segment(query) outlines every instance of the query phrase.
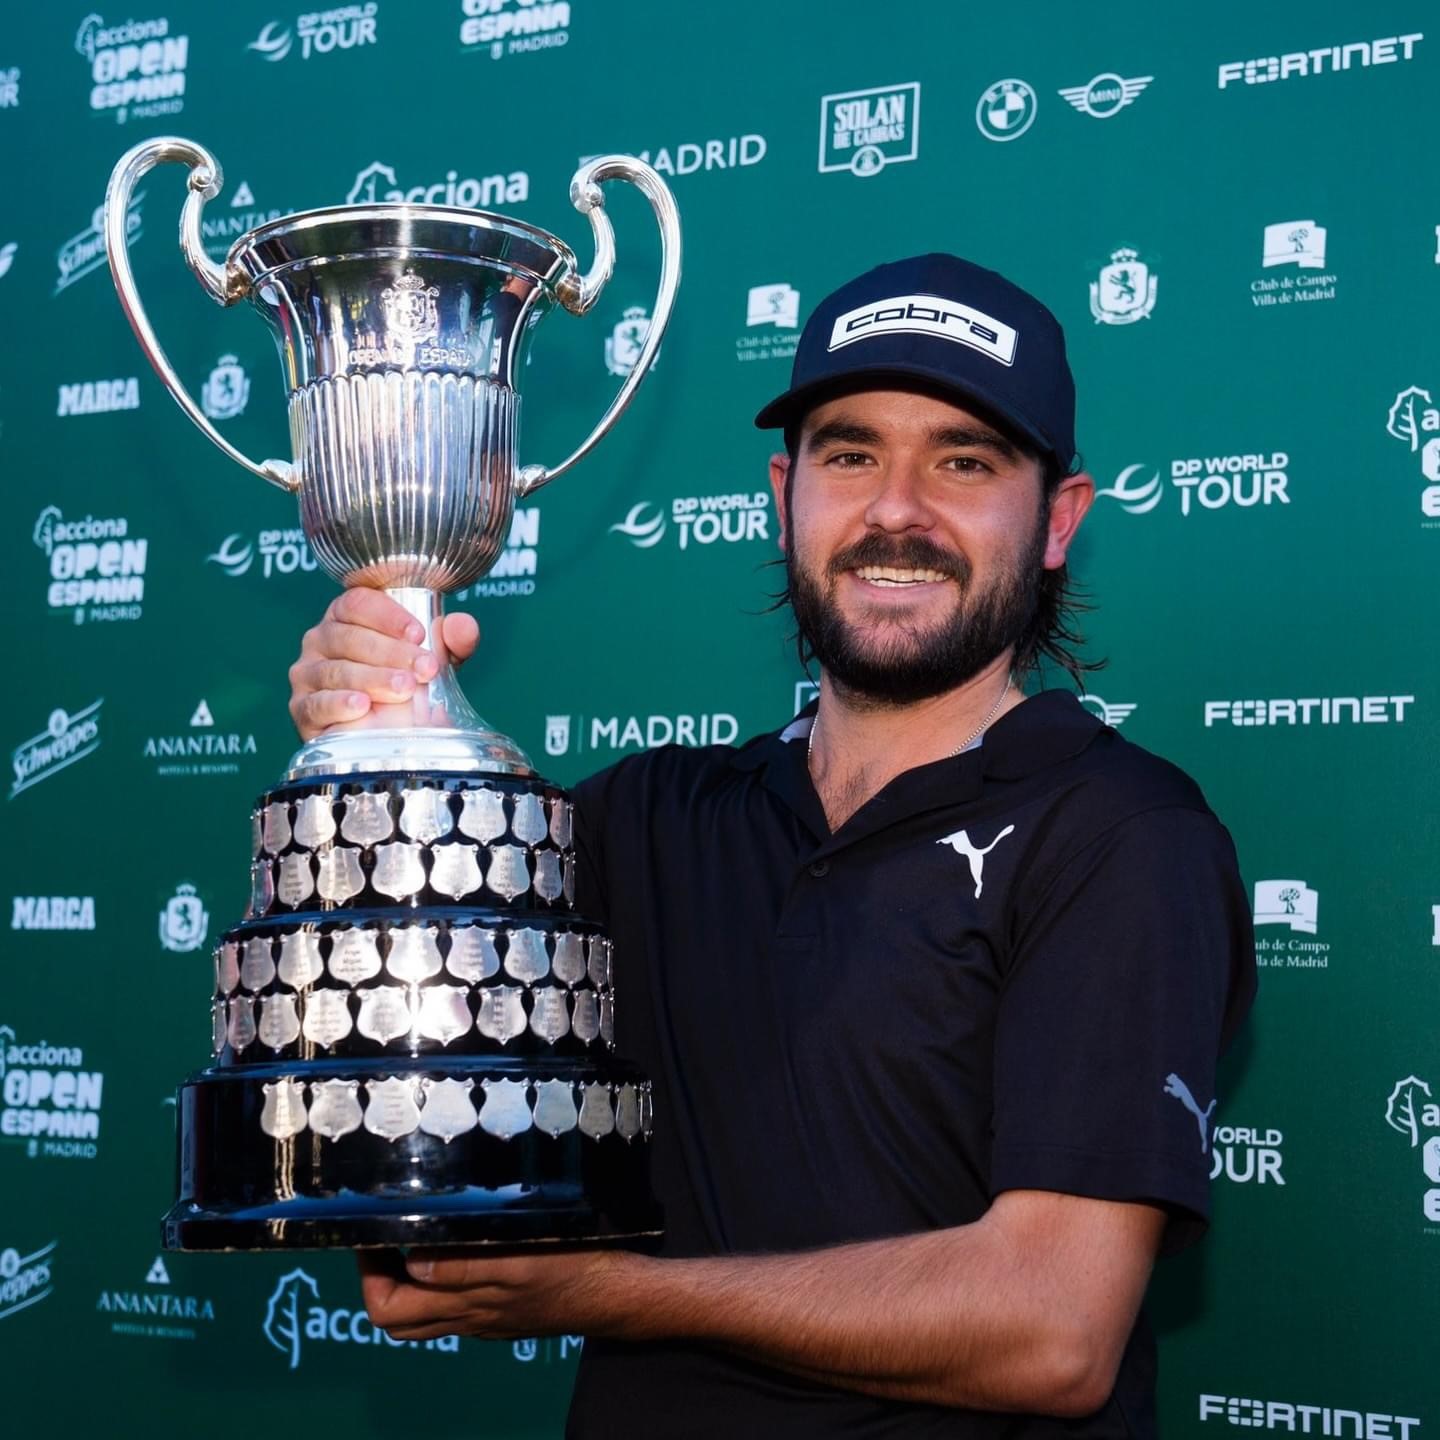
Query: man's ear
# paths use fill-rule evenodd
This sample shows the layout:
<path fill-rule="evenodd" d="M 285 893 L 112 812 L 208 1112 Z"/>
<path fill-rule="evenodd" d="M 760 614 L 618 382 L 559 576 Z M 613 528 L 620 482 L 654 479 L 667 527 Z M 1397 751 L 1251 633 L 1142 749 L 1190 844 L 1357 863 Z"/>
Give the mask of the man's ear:
<path fill-rule="evenodd" d="M 1050 500 L 1047 538 L 1043 564 L 1045 569 L 1054 570 L 1064 565 L 1069 547 L 1084 517 L 1096 497 L 1094 479 L 1087 473 L 1081 472 L 1064 478 L 1059 484 Z"/>
<path fill-rule="evenodd" d="M 788 454 L 780 453 L 771 456 L 769 463 L 769 476 L 778 522 L 778 544 L 783 553 L 788 547 L 788 518 L 785 502 L 785 492 L 790 463 Z"/>

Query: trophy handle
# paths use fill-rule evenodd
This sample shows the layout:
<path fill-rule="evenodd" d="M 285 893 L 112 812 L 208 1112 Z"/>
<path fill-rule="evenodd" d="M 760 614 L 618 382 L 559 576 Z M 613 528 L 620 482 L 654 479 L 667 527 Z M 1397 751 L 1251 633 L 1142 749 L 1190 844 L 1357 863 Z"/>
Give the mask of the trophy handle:
<path fill-rule="evenodd" d="M 204 252 L 200 220 L 205 203 L 219 193 L 223 183 L 222 169 L 207 149 L 179 137 L 164 136 L 138 144 L 121 157 L 113 171 L 106 192 L 104 225 L 109 264 L 122 308 L 149 363 L 185 414 L 226 455 L 263 479 L 293 494 L 300 489 L 300 478 L 293 464 L 279 459 L 254 463 L 220 434 L 193 399 L 171 365 L 144 311 L 129 260 L 126 221 L 134 187 L 146 173 L 160 163 L 177 162 L 189 165 L 188 192 L 180 223 L 180 246 L 186 262 L 208 294 L 221 305 L 230 306 L 249 291 L 248 279 L 217 265 Z"/>
<path fill-rule="evenodd" d="M 679 282 L 681 263 L 681 238 L 677 207 L 668 186 L 652 167 L 637 158 L 611 154 L 592 159 L 577 172 L 570 185 L 571 204 L 590 219 L 595 240 L 595 260 L 585 276 L 568 275 L 556 286 L 560 303 L 573 314 L 585 315 L 594 305 L 613 272 L 615 258 L 614 233 L 604 208 L 604 197 L 600 182 L 617 178 L 635 185 L 648 198 L 659 225 L 661 240 L 660 277 L 651 321 L 638 358 L 600 421 L 580 446 L 556 467 L 533 465 L 521 467 L 516 477 L 516 498 L 526 497 L 573 466 L 593 449 L 626 409 L 653 362 L 669 320 Z"/>

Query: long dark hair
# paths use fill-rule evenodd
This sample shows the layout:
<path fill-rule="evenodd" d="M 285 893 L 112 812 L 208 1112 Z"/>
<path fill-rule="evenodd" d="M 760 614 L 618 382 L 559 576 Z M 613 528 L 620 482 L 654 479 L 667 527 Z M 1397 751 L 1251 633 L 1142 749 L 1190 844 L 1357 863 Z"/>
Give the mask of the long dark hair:
<path fill-rule="evenodd" d="M 1085 689 L 1085 676 L 1105 668 L 1105 658 L 1085 658 L 1080 652 L 1086 641 L 1077 624 L 1077 617 L 1097 609 L 1086 590 L 1073 579 L 1067 563 L 1056 569 L 1042 571 L 1030 619 L 1015 643 L 1012 667 L 1017 679 L 1042 678 L 1049 665 L 1065 672 L 1080 691 Z M 1042 466 L 1042 506 L 1046 515 L 1062 479 L 1084 467 L 1078 454 L 1071 468 L 1062 466 L 1057 460 L 1026 451 L 1027 456 Z M 789 458 L 784 494 L 787 521 L 800 445 L 799 425 L 784 430 L 785 449 Z M 793 638 L 801 666 L 808 672 L 815 656 L 798 626 Z M 789 578 L 769 609 L 791 606 Z M 784 558 L 769 562 L 784 566 Z"/>

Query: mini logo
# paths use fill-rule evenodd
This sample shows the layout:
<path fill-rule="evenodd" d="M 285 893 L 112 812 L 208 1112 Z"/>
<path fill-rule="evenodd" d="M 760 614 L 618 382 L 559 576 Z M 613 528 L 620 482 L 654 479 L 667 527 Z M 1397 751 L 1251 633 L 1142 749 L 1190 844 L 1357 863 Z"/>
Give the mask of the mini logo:
<path fill-rule="evenodd" d="M 95 930 L 95 904 L 93 896 L 17 896 L 13 897 L 11 929 L 28 931 L 49 930 Z"/>
<path fill-rule="evenodd" d="M 108 25 L 100 15 L 92 13 L 83 18 L 76 36 L 75 49 L 89 64 L 93 83 L 88 102 L 93 113 L 113 112 L 119 124 L 132 117 L 150 119 L 178 113 L 183 109 L 188 57 L 188 35 L 171 35 L 167 18 L 140 20 L 128 19 L 119 25 Z"/>
<path fill-rule="evenodd" d="M 18 247 L 16 242 L 11 241 L 0 247 L 0 278 L 8 273 L 12 265 L 14 257 Z"/>
<path fill-rule="evenodd" d="M 1003 142 L 1017 139 L 1032 126 L 1038 109 L 1038 98 L 1033 88 L 1023 80 L 1013 78 L 995 82 L 982 93 L 976 107 L 976 123 L 981 133 L 989 140 Z"/>
<path fill-rule="evenodd" d="M 377 43 L 376 27 L 377 3 L 352 4 L 324 11 L 301 14 L 295 22 L 295 32 L 275 21 L 268 22 L 254 41 L 245 46 L 271 63 L 283 60 L 291 54 L 296 34 L 301 42 L 301 60 L 310 60 L 314 54 L 325 54 Z"/>
<path fill-rule="evenodd" d="M 1435 528 L 1440 519 L 1440 408 L 1436 408 L 1429 390 L 1414 386 L 1400 390 L 1389 410 L 1386 428 L 1387 434 L 1406 444 L 1412 455 L 1418 454 L 1421 476 L 1427 482 L 1421 493 L 1421 510 L 1425 520 L 1423 528 Z"/>
<path fill-rule="evenodd" d="M 1248 86 L 1335 73 L 1351 69 L 1414 59 L 1414 46 L 1425 37 L 1422 32 L 1406 35 L 1327 46 L 1239 62 L 1225 62 L 1218 66 L 1217 87 L 1222 91 L 1237 80 Z"/>
<path fill-rule="evenodd" d="M 1171 1072 L 1166 1078 L 1163 1089 L 1164 1093 L 1177 1099 L 1194 1117 L 1198 1125 L 1201 1155 L 1209 1152 L 1209 1123 L 1218 1101 L 1213 1098 L 1208 1106 L 1202 1111 L 1189 1088 L 1178 1074 Z"/>
<path fill-rule="evenodd" d="M 984 886 L 982 876 L 984 860 L 1000 841 L 1012 833 L 1016 827 L 1012 824 L 1007 826 L 998 833 L 988 846 L 979 847 L 971 841 L 966 830 L 960 830 L 938 840 L 937 844 L 947 845 L 968 861 L 970 872 L 975 885 L 974 897 L 978 899 Z"/>
<path fill-rule="evenodd" d="M 663 539 L 666 532 L 666 523 L 663 510 L 649 502 L 641 501 L 631 507 L 624 520 L 609 526 L 610 532 L 625 535 L 636 548 L 650 548 L 656 545 Z"/>
<path fill-rule="evenodd" d="M 107 264 L 107 255 L 104 238 L 104 205 L 94 209 L 88 226 L 62 243 L 57 252 L 57 278 L 52 294 L 57 295 L 87 275 Z M 131 200 L 126 217 L 126 242 L 132 245 L 143 236 L 143 224 L 141 211 L 144 195 L 138 192 Z"/>
<path fill-rule="evenodd" d="M 529 175 L 522 171 L 478 177 L 460 177 L 455 169 L 447 171 L 444 180 L 407 188 L 400 185 L 394 168 L 377 161 L 363 168 L 357 175 L 346 197 L 346 203 L 402 202 L 430 204 L 473 209 L 525 202 L 529 195 Z"/>
<path fill-rule="evenodd" d="M 493 0 L 462 0 L 463 18 L 459 34 L 461 45 L 471 52 L 487 46 L 491 59 L 498 60 L 507 55 L 530 53 L 563 47 L 568 43 L 572 6 L 567 0 Z"/>
<path fill-rule="evenodd" d="M 1265 226 L 1263 234 L 1262 265 L 1266 268 L 1293 263 L 1302 268 L 1324 268 L 1327 230 L 1312 220 L 1301 220 Z"/>
<path fill-rule="evenodd" d="M 1149 317 L 1155 305 L 1159 279 L 1139 257 L 1139 252 L 1126 246 L 1112 252 L 1110 263 L 1101 267 L 1097 280 L 1090 282 L 1090 306 L 1095 322 L 1116 325 L 1127 324 Z"/>
<path fill-rule="evenodd" d="M 570 747 L 571 715 L 550 715 L 546 717 L 545 740 L 545 748 L 547 755 L 560 756 L 565 754 Z"/>
<path fill-rule="evenodd" d="M 605 341 L 604 351 L 606 368 L 612 375 L 628 376 L 638 362 L 642 348 L 649 332 L 651 321 L 647 311 L 642 307 L 628 307 Z"/>
<path fill-rule="evenodd" d="M 1079 703 L 1098 717 L 1107 725 L 1116 728 L 1122 725 L 1137 707 L 1136 703 L 1113 703 L 1107 702 L 1097 695 L 1087 693 L 1078 695 Z"/>
<path fill-rule="evenodd" d="M 1133 464 L 1126 467 L 1119 474 L 1114 485 L 1096 491 L 1097 497 L 1108 497 L 1116 499 L 1128 514 L 1145 514 L 1156 508 L 1163 498 L 1163 488 L 1159 470 L 1153 470 L 1148 480 L 1138 479 L 1148 467 L 1143 464 Z"/>
<path fill-rule="evenodd" d="M 201 402 L 204 413 L 211 419 L 223 420 L 236 417 L 244 413 L 249 395 L 250 383 L 245 371 L 234 354 L 227 354 L 220 357 L 202 389 Z"/>
<path fill-rule="evenodd" d="M 208 914 L 193 885 L 183 882 L 159 914 L 159 937 L 163 947 L 173 952 L 186 953 L 196 950 L 204 943 L 208 929 Z"/>
<path fill-rule="evenodd" d="M 0 1138 L 23 1142 L 27 1158 L 96 1158 L 103 1090 L 103 1073 L 83 1069 L 84 1057 L 81 1047 L 40 1042 L 18 1043 L 12 1026 L 0 1025 Z"/>
<path fill-rule="evenodd" d="M 868 303 L 843 314 L 835 319 L 828 347 L 829 352 L 878 335 L 912 333 L 942 338 L 972 348 L 1007 367 L 1013 364 L 1019 337 L 1018 331 L 1004 322 L 959 301 L 931 295 L 900 295 Z"/>
<path fill-rule="evenodd" d="M 888 164 L 915 160 L 918 154 L 920 82 L 909 83 L 826 95 L 821 98 L 820 136 L 818 169 L 821 174 L 847 170 L 859 177 L 874 176 Z"/>
<path fill-rule="evenodd" d="M 0 1319 L 4 1319 L 42 1301 L 53 1292 L 52 1273 L 53 1257 L 59 1241 L 53 1241 L 28 1255 L 22 1255 L 13 1247 L 0 1248 Z"/>
<path fill-rule="evenodd" d="M 1255 925 L 1272 924 L 1288 925 L 1291 930 L 1313 935 L 1317 932 L 1318 920 L 1318 893 L 1299 880 L 1270 880 L 1257 882 L 1255 887 L 1254 920 Z"/>
<path fill-rule="evenodd" d="M 799 323 L 800 294 L 787 283 L 753 287 L 747 292 L 747 327 L 770 325 L 780 328 L 796 328 Z"/>
<path fill-rule="evenodd" d="M 14 778 L 9 793 L 12 798 L 93 753 L 100 745 L 100 709 L 103 703 L 103 697 L 73 715 L 60 708 L 51 712 L 45 730 L 23 742 L 12 751 L 12 767 Z"/>
<path fill-rule="evenodd" d="M 423 278 L 408 270 L 401 278 L 381 292 L 381 302 L 391 336 L 406 344 L 418 345 L 437 336 L 439 327 L 437 303 L 438 287 L 427 285 Z"/>
<path fill-rule="evenodd" d="M 1109 119 L 1131 104 L 1153 80 L 1154 76 L 1144 76 L 1126 79 L 1112 72 L 1106 72 L 1096 76 L 1086 85 L 1060 89 L 1059 94 L 1079 112 L 1092 118 Z"/>
<path fill-rule="evenodd" d="M 45 597 L 52 612 L 71 611 L 74 623 L 134 620 L 142 616 L 149 541 L 129 535 L 126 517 L 87 517 L 67 522 L 58 507 L 51 505 L 41 510 L 32 532 L 33 541 L 47 555 L 49 578 Z"/>

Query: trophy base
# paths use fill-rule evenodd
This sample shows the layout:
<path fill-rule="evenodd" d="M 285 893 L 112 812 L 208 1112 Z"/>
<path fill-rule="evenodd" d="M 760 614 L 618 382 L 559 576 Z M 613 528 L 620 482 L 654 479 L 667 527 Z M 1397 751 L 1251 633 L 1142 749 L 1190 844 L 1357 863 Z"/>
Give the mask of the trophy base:
<path fill-rule="evenodd" d="M 433 726 L 330 730 L 312 739 L 292 755 L 284 778 L 292 782 L 323 776 L 343 776 L 389 772 L 486 772 L 524 777 L 535 773 L 527 754 L 511 739 L 489 728 L 456 729 Z"/>

